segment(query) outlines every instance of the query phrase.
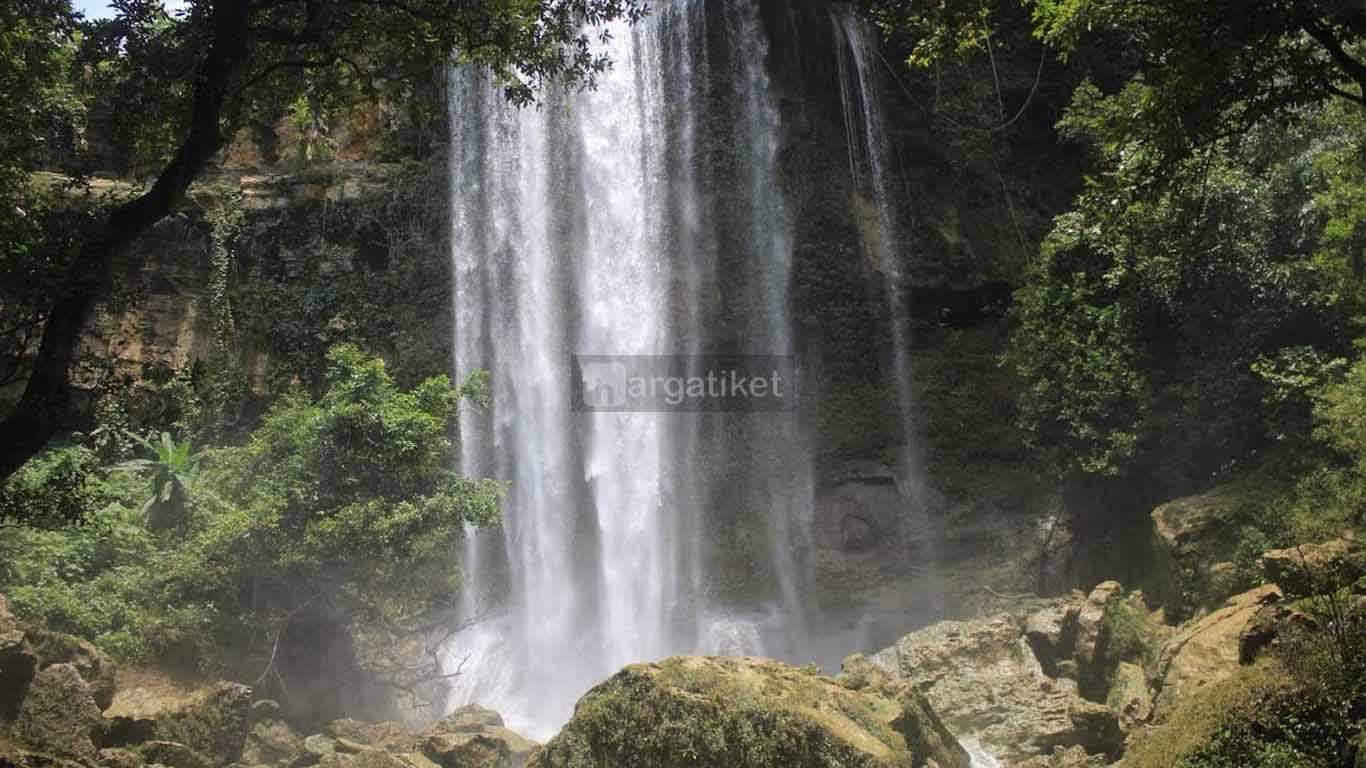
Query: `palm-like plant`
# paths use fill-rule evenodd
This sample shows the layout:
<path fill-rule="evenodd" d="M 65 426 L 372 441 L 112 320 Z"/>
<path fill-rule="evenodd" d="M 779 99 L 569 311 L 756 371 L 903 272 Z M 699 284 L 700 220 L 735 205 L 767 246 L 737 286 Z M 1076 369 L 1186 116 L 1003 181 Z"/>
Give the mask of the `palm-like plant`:
<path fill-rule="evenodd" d="M 162 432 L 158 444 L 137 435 L 129 435 L 155 457 L 150 459 L 134 459 L 123 462 L 114 468 L 119 471 L 150 473 L 151 495 L 141 508 L 149 528 L 156 530 L 171 528 L 183 522 L 188 505 L 188 494 L 198 473 L 200 456 L 191 452 L 189 440 L 177 443 L 168 432 Z"/>

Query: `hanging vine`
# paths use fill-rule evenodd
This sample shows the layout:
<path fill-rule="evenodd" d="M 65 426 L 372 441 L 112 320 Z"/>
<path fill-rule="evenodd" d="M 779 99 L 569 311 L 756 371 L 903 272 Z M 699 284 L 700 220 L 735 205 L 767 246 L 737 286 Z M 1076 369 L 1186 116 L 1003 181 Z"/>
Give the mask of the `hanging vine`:
<path fill-rule="evenodd" d="M 236 246 L 245 227 L 245 217 L 240 191 L 233 189 L 224 193 L 217 204 L 206 209 L 205 220 L 209 227 L 209 244 L 210 270 L 208 287 L 209 307 L 213 318 L 215 343 L 218 351 L 226 351 L 235 335 L 235 325 L 229 291 L 230 274 Z"/>

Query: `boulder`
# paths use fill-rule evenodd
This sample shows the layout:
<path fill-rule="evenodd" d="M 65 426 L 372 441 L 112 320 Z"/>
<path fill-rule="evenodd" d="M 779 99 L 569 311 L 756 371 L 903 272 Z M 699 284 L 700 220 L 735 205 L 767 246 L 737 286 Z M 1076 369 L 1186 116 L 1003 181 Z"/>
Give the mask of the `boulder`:
<path fill-rule="evenodd" d="M 438 733 L 428 737 L 423 746 L 423 753 L 443 768 L 511 768 L 513 762 L 511 752 L 507 743 L 492 736 L 477 732 Z"/>
<path fill-rule="evenodd" d="M 121 737 L 112 739 L 112 746 L 152 739 L 183 744 L 221 764 L 236 762 L 241 758 L 251 723 L 252 692 L 249 687 L 235 683 L 221 682 L 204 686 L 191 686 L 176 681 L 162 674 L 144 670 L 127 679 L 127 685 L 120 685 L 105 715 L 111 722 L 111 730 Z"/>
<path fill-rule="evenodd" d="M 475 704 L 469 704 L 456 709 L 447 718 L 433 726 L 431 730 L 438 733 L 457 733 L 476 732 L 486 727 L 501 727 L 505 725 L 501 716 L 494 710 Z"/>
<path fill-rule="evenodd" d="M 1178 700 L 1209 684 L 1229 678 L 1239 667 L 1241 638 L 1261 608 L 1282 598 L 1279 589 L 1273 585 L 1265 585 L 1231 598 L 1222 608 L 1186 625 L 1164 644 L 1158 656 L 1156 679 L 1160 682 L 1154 709 L 1154 718 L 1161 718 L 1171 711 Z"/>
<path fill-rule="evenodd" d="M 1295 547 L 1268 551 L 1262 555 L 1261 564 L 1267 581 L 1279 585 L 1287 596 L 1301 597 L 1349 586 L 1366 575 L 1366 547 L 1354 539 L 1343 537 L 1316 544 L 1306 544 Z"/>
<path fill-rule="evenodd" d="M 1079 746 L 1067 748 L 1057 747 L 1051 755 L 1032 758 L 1016 765 L 1014 768 L 1102 768 L 1108 763 L 1102 756 L 1092 755 Z"/>
<path fill-rule="evenodd" d="M 1116 669 L 1106 702 L 1107 706 L 1117 713 L 1130 729 L 1135 725 L 1147 721 L 1152 714 L 1153 702 L 1145 671 L 1139 666 L 1130 662 L 1121 662 Z"/>
<path fill-rule="evenodd" d="M 18 738 L 38 750 L 86 761 L 93 760 L 103 724 L 89 686 L 75 667 L 69 664 L 55 664 L 37 671 L 30 683 L 14 726 L 14 733 Z"/>
<path fill-rule="evenodd" d="M 1106 596 L 1100 603 L 1091 598 L 1078 608 L 1074 620 L 1075 624 L 1073 658 L 1077 669 L 1076 678 L 1089 690 L 1095 687 L 1095 680 L 1105 674 L 1100 668 L 1103 630 L 1104 625 Z"/>
<path fill-rule="evenodd" d="M 409 763 L 399 757 L 379 749 L 367 749 L 352 756 L 345 761 L 346 768 L 410 768 Z"/>
<path fill-rule="evenodd" d="M 325 729 L 326 734 L 338 740 L 346 740 L 367 746 L 399 753 L 413 752 L 417 750 L 421 741 L 421 737 L 400 723 L 390 722 L 368 722 L 351 719 L 341 719 L 330 722 Z"/>
<path fill-rule="evenodd" d="M 303 749 L 305 754 L 312 757 L 315 762 L 337 753 L 337 740 L 322 734 L 313 734 L 303 739 Z"/>
<path fill-rule="evenodd" d="M 241 757 L 241 762 L 247 765 L 290 764 L 304 752 L 304 741 L 287 723 L 278 720 L 256 722 L 247 735 Z"/>
<path fill-rule="evenodd" d="M 577 704 L 573 718 L 558 735 L 531 759 L 537 768 L 606 768 L 647 765 L 662 768 L 723 765 L 729 768 L 862 768 L 935 765 L 941 768 L 968 768 L 968 755 L 944 727 L 922 695 L 909 686 L 901 686 L 898 695 L 847 688 L 815 672 L 764 659 L 676 657 L 658 663 L 630 665 L 589 692 Z"/>
<path fill-rule="evenodd" d="M 1239 663 L 1245 665 L 1253 663 L 1266 649 L 1276 644 L 1287 634 L 1296 630 L 1311 630 L 1317 627 L 1317 621 L 1302 611 L 1279 602 L 1264 604 L 1256 611 L 1240 633 L 1238 640 L 1238 653 Z"/>
<path fill-rule="evenodd" d="M 1077 621 L 1081 608 L 1080 593 L 1076 593 L 1073 599 L 1058 601 L 1032 613 L 1025 619 L 1024 634 L 1045 673 L 1056 677 L 1059 673 L 1059 664 L 1072 659 L 1075 650 L 1078 625 Z"/>
<path fill-rule="evenodd" d="M 154 740 L 145 743 L 139 748 L 146 763 L 153 765 L 161 765 L 170 768 L 212 768 L 214 762 L 209 758 L 184 744 L 168 741 Z"/>
<path fill-rule="evenodd" d="M 1107 706 L 1083 700 L 1071 702 L 1068 715 L 1076 729 L 1078 745 L 1088 753 L 1114 759 L 1118 758 L 1123 750 L 1125 735 L 1117 712 Z"/>
<path fill-rule="evenodd" d="M 0 766 L 19 768 L 89 768 L 87 763 L 59 757 L 49 753 L 10 748 L 6 749 L 0 747 Z"/>
<path fill-rule="evenodd" d="M 443 720 L 429 727 L 422 735 L 422 752 L 430 759 L 443 766 L 464 765 L 481 768 L 485 765 L 521 768 L 526 765 L 532 753 L 539 745 L 504 726 L 503 718 L 495 711 L 475 704 L 459 707 Z"/>
<path fill-rule="evenodd" d="M 96 763 L 103 768 L 141 768 L 144 764 L 143 758 L 135 752 L 124 748 L 106 748 L 98 750 Z"/>
<path fill-rule="evenodd" d="M 115 666 L 111 658 L 89 641 L 67 634 L 45 630 L 29 630 L 28 637 L 39 659 L 40 667 L 55 664 L 69 664 L 76 668 L 90 688 L 96 704 L 103 710 L 111 704 L 115 689 Z"/>
<path fill-rule="evenodd" d="M 1179 498 L 1156 507 L 1151 514 L 1155 562 L 1153 583 L 1145 587 L 1163 606 L 1169 619 L 1182 620 L 1196 609 L 1220 601 L 1226 594 L 1220 594 L 1220 583 L 1211 570 L 1216 564 L 1228 560 L 1236 544 L 1237 522 L 1247 505 L 1246 492 L 1237 485 L 1224 485 L 1202 494 Z"/>
<path fill-rule="evenodd" d="M 971 735 L 1007 765 L 1051 754 L 1055 747 L 1078 746 L 1112 752 L 1115 738 L 1110 723 L 1117 725 L 1117 714 L 1104 715 L 1078 695 L 1075 681 L 1050 677 L 1045 673 L 1025 635 L 1027 620 L 1007 613 L 966 621 L 944 621 L 903 637 L 897 644 L 870 658 L 897 679 L 923 691 L 933 709 L 954 734 Z M 1052 648 L 1052 616 L 1035 621 L 1036 637 Z"/>
<path fill-rule="evenodd" d="M 1088 595 L 1087 600 L 1092 604 L 1103 608 L 1112 598 L 1122 595 L 1124 590 L 1120 582 L 1113 580 L 1107 580 L 1095 586 Z"/>
<path fill-rule="evenodd" d="M 400 753 L 396 755 L 408 768 L 441 768 L 439 764 L 432 760 L 421 752 L 411 752 L 407 753 Z"/>
<path fill-rule="evenodd" d="M 12 721 L 17 717 L 21 704 L 38 665 L 37 655 L 27 641 L 25 631 L 13 624 L 6 626 L 3 603 L 0 603 L 0 721 Z"/>
<path fill-rule="evenodd" d="M 895 685 L 893 678 L 884 667 L 872 663 L 862 654 L 852 654 L 844 659 L 841 665 L 841 671 L 835 680 L 841 685 L 852 690 L 870 690 L 876 692 Z"/>

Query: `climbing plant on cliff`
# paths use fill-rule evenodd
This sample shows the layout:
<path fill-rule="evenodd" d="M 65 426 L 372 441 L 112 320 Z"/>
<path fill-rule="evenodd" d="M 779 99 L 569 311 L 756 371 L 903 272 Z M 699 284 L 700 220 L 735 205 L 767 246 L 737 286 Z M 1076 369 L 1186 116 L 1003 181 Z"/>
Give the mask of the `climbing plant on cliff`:
<path fill-rule="evenodd" d="M 0 480 L 40 450 L 61 427 L 69 399 L 68 375 L 82 330 L 98 298 L 135 264 L 127 264 L 133 240 L 175 209 L 190 186 L 254 110 L 290 102 L 305 88 L 324 84 L 350 99 L 382 91 L 399 93 L 455 60 L 487 67 L 501 80 L 510 99 L 525 103 L 549 80 L 588 85 L 608 64 L 584 26 L 619 18 L 636 19 L 646 11 L 642 0 L 508 0 L 455 4 L 440 0 L 340 0 L 323 4 L 306 0 L 191 0 L 184 15 L 168 18 L 157 0 L 122 0 L 112 23 L 99 25 L 98 45 L 87 47 L 87 72 L 108 76 L 121 87 L 104 90 L 109 111 L 135 123 L 126 133 L 138 138 L 140 155 L 159 159 L 153 184 L 113 210 L 73 247 L 75 255 L 60 284 L 45 298 L 41 341 L 37 343 L 21 400 L 0 423 Z M 20 27 L 33 19 L 58 21 L 49 37 L 70 34 L 70 6 L 61 0 L 23 5 L 14 20 Z M 156 110 L 121 107 L 151 95 L 167 102 Z M 8 123 L 18 120 L 6 112 L 0 115 Z"/>

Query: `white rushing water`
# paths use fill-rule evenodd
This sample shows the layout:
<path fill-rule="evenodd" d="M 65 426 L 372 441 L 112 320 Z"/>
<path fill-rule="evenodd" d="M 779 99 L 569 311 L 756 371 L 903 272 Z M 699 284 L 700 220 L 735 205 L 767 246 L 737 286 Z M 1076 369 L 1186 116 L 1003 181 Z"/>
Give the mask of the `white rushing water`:
<path fill-rule="evenodd" d="M 450 705 L 476 702 L 498 709 L 513 728 L 544 740 L 568 719 L 579 696 L 626 664 L 682 653 L 769 655 L 798 663 L 835 661 L 869 641 L 862 620 L 834 627 L 815 614 L 810 561 L 815 486 L 812 442 L 797 414 L 575 412 L 571 403 L 572 355 L 795 354 L 793 227 L 778 168 L 783 128 L 768 70 L 768 44 L 756 3 L 746 0 L 670 0 L 637 26 L 612 25 L 604 46 L 613 63 L 592 92 L 547 91 L 540 106 L 513 108 L 484 72 L 465 67 L 450 74 L 452 236 L 455 370 L 458 376 L 488 370 L 493 399 L 489 409 L 461 411 L 459 448 L 462 473 L 501 479 L 508 487 L 501 528 L 468 532 L 461 556 L 463 629 L 449 645 L 450 668 L 459 667 Z M 876 207 L 878 221 L 864 233 L 865 256 L 884 274 L 903 438 L 911 445 L 909 331 L 902 294 L 890 157 L 867 34 L 846 9 L 831 12 L 854 191 Z M 897 473 L 911 520 L 925 509 L 910 450 Z"/>
<path fill-rule="evenodd" d="M 511 108 L 483 73 L 465 68 L 451 75 L 455 363 L 458 376 L 483 368 L 491 373 L 493 401 L 487 412 L 462 413 L 460 455 L 465 474 L 494 476 L 509 483 L 503 528 L 469 535 L 463 556 L 465 629 L 451 645 L 452 664 L 464 662 L 452 702 L 493 705 L 518 729 L 545 738 L 567 719 L 578 696 L 625 664 L 685 652 L 798 655 L 803 645 L 801 540 L 811 517 L 811 453 L 792 414 L 766 414 L 737 429 L 714 414 L 572 413 L 570 354 L 694 354 L 704 352 L 791 354 L 793 344 L 790 311 L 791 236 L 777 178 L 778 116 L 764 68 L 766 43 L 754 3 L 735 0 L 708 18 L 700 0 L 664 3 L 642 25 L 611 27 L 607 51 L 614 63 L 593 92 L 550 92 L 541 107 Z M 722 495 L 732 502 L 758 501 L 766 531 L 761 549 L 775 588 L 742 608 L 710 599 L 702 586 L 706 564 L 700 516 Z M 726 339 L 717 327 L 719 297 L 741 308 Z M 716 261 L 723 249 L 735 263 L 726 286 L 718 285 Z M 738 485 L 722 488 L 712 481 L 717 467 L 729 464 Z M 773 447 L 752 459 L 739 440 Z M 741 193 L 719 203 L 723 188 Z"/>

